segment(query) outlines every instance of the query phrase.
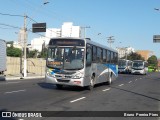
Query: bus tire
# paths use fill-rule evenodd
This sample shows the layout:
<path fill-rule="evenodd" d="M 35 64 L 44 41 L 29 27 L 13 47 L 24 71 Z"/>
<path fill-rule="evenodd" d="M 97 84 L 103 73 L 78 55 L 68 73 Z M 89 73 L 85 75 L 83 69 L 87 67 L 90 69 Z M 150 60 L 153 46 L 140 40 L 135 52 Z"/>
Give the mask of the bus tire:
<path fill-rule="evenodd" d="M 112 83 L 112 73 L 110 73 L 109 76 L 107 83 L 107 85 L 111 85 Z"/>
<path fill-rule="evenodd" d="M 93 75 L 90 79 L 90 82 L 88 88 L 91 92 L 92 91 L 94 87 L 95 77 Z"/>
<path fill-rule="evenodd" d="M 63 85 L 57 84 L 56 85 L 57 89 L 62 89 Z"/>

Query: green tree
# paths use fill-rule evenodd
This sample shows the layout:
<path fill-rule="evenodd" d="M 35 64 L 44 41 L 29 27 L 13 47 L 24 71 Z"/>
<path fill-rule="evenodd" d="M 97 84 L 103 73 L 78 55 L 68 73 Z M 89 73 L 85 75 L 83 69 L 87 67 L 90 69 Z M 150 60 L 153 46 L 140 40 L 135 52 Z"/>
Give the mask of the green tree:
<path fill-rule="evenodd" d="M 149 65 L 155 67 L 157 67 L 158 63 L 157 57 L 154 55 L 152 55 L 152 56 L 147 59 L 149 60 L 147 60 Z"/>
<path fill-rule="evenodd" d="M 32 50 L 28 52 L 27 55 L 28 58 L 37 58 L 38 52 L 38 50 Z"/>
<path fill-rule="evenodd" d="M 10 47 L 7 47 L 7 56 L 16 57 L 20 57 L 22 54 L 22 50 L 18 48 L 13 47 L 13 45 L 12 43 Z"/>
<path fill-rule="evenodd" d="M 42 50 L 38 56 L 38 58 L 46 58 L 47 56 L 47 48 L 46 48 L 42 49 Z"/>

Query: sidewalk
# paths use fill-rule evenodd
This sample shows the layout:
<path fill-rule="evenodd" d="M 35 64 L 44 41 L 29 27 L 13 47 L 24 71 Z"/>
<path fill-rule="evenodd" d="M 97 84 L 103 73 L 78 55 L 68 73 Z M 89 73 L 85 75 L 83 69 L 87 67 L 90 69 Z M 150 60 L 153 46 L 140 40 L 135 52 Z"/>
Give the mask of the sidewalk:
<path fill-rule="evenodd" d="M 0 77 L 0 81 L 14 80 L 18 80 L 23 79 L 21 80 L 28 79 L 32 79 L 45 78 L 45 77 L 46 76 L 37 74 L 29 73 L 28 72 L 27 77 L 23 77 L 22 74 L 10 75 L 12 74 L 7 74 L 4 76 L 1 75 Z"/>

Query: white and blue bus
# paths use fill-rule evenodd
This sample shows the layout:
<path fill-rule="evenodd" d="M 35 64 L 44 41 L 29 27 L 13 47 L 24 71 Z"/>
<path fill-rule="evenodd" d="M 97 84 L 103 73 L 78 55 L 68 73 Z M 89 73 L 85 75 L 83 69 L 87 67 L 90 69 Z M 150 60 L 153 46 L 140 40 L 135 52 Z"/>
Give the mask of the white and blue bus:
<path fill-rule="evenodd" d="M 92 90 L 95 84 L 106 82 L 109 84 L 118 77 L 118 55 L 117 51 L 108 47 L 99 44 L 94 42 L 89 39 L 71 38 L 52 38 L 54 39 L 50 39 L 50 41 L 48 45 L 48 51 L 46 63 L 46 71 L 45 78 L 47 83 L 52 83 L 56 85 L 59 89 L 63 87 L 63 85 L 78 86 L 79 86 L 83 87 L 88 86 L 89 89 Z"/>
<path fill-rule="evenodd" d="M 132 61 L 130 60 L 123 59 L 119 59 L 118 62 L 118 72 L 121 73 L 131 73 L 132 67 Z"/>

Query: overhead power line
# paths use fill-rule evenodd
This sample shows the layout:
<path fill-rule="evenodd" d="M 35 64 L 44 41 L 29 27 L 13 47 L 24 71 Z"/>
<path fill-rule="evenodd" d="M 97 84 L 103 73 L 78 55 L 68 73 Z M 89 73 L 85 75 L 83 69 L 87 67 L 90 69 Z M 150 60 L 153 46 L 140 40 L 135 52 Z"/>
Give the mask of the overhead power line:
<path fill-rule="evenodd" d="M 0 13 L 0 15 L 8 16 L 13 17 L 24 17 L 22 18 L 26 17 L 30 19 L 32 21 L 37 23 L 34 19 L 28 16 L 20 15 L 16 15 L 4 13 Z"/>
<path fill-rule="evenodd" d="M 15 17 L 25 17 L 22 15 L 16 15 L 3 13 L 0 13 L 0 15 L 10 16 Z"/>
<path fill-rule="evenodd" d="M 19 27 L 7 24 L 1 23 L 0 24 L 0 25 L 9 27 L 18 29 L 22 29 Z"/>

